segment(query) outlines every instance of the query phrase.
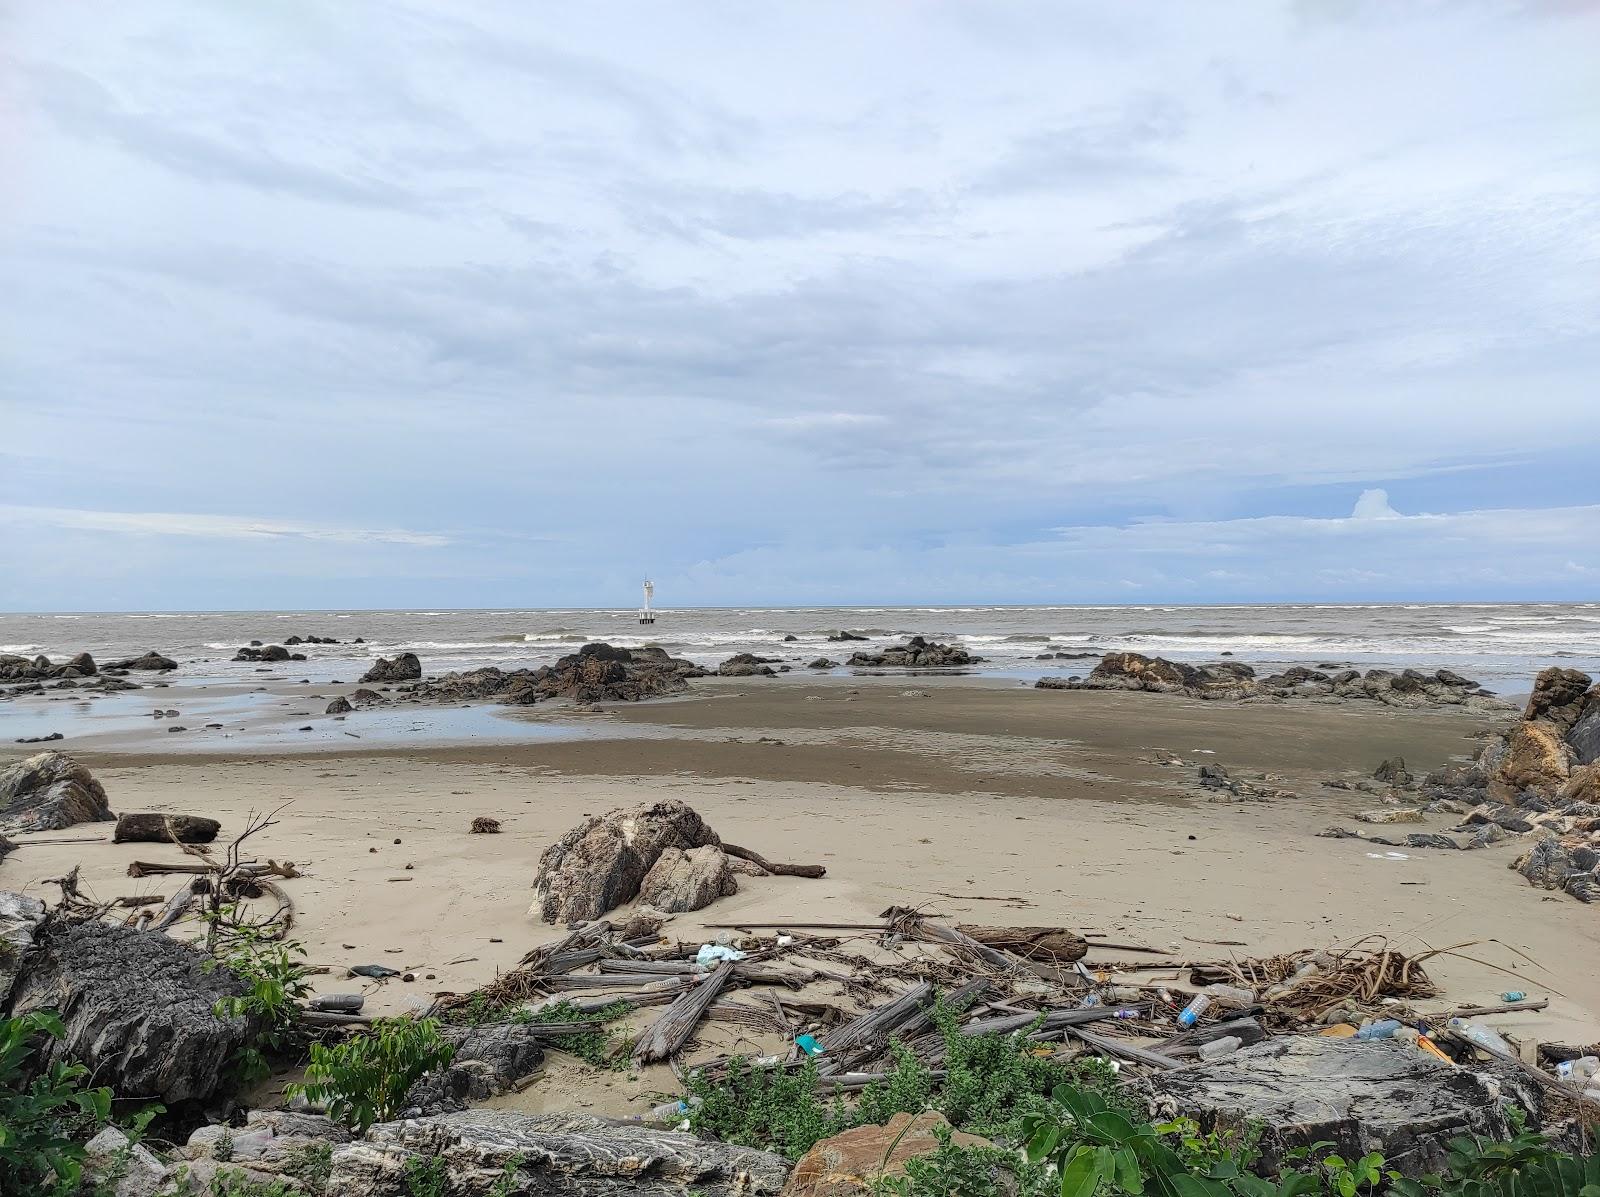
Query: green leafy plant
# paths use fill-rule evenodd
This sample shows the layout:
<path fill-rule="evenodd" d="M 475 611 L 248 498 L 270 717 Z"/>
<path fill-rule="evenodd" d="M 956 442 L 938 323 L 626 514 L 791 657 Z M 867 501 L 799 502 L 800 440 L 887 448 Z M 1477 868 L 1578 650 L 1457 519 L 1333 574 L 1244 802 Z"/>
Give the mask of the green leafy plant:
<path fill-rule="evenodd" d="M 448 1180 L 447 1163 L 439 1156 L 413 1156 L 407 1163 L 402 1177 L 407 1197 L 444 1197 Z"/>
<path fill-rule="evenodd" d="M 212 1177 L 206 1191 L 206 1197 L 305 1197 L 305 1191 L 287 1180 L 255 1180 L 241 1169 L 220 1169 Z"/>
<path fill-rule="evenodd" d="M 622 1070 L 632 1066 L 626 1050 L 628 1043 L 627 1037 L 605 1029 L 606 1024 L 614 1023 L 632 1012 L 633 1007 L 628 1002 L 618 1002 L 588 1014 L 570 1002 L 560 1000 L 534 1013 L 519 1005 L 513 1017 L 515 1021 L 528 1024 L 547 1024 L 598 1020 L 602 1025 L 601 1029 L 554 1037 L 549 1042 L 550 1046 L 578 1057 L 593 1067 L 610 1070 Z"/>
<path fill-rule="evenodd" d="M 60 1038 L 66 1031 L 58 1016 L 51 1012 L 37 1011 L 13 1019 L 0 1019 L 0 1192 L 37 1194 L 41 1197 L 64 1197 L 79 1190 L 84 1152 L 81 1142 L 109 1122 L 112 1096 L 109 1089 L 83 1087 L 89 1071 L 81 1065 L 55 1062 L 41 1069 L 33 1068 L 34 1045 L 40 1037 Z"/>
<path fill-rule="evenodd" d="M 363 1132 L 374 1122 L 391 1119 L 399 1113 L 408 1090 L 424 1073 L 449 1063 L 455 1048 L 441 1036 L 437 1020 L 400 1017 L 375 1021 L 367 1034 L 355 1036 L 335 1046 L 313 1044 L 305 1084 L 285 1086 L 286 1097 L 302 1094 L 312 1101 L 325 1104 L 329 1115 Z"/>
<path fill-rule="evenodd" d="M 331 1174 L 332 1166 L 332 1143 L 318 1140 L 298 1145 L 284 1152 L 281 1164 L 282 1170 L 311 1193 L 322 1193 Z"/>
<path fill-rule="evenodd" d="M 300 1044 L 299 1001 L 309 994 L 304 948 L 295 941 L 280 941 L 247 924 L 239 925 L 219 918 L 213 922 L 218 931 L 213 939 L 217 955 L 211 967 L 225 967 L 250 988 L 244 995 L 221 998 L 213 1009 L 218 1017 L 248 1017 L 261 1027 L 251 1043 L 243 1049 L 235 1064 L 240 1080 L 246 1084 L 271 1074 L 268 1056 L 287 1052 Z M 222 915 L 229 915 L 233 908 L 225 906 Z"/>

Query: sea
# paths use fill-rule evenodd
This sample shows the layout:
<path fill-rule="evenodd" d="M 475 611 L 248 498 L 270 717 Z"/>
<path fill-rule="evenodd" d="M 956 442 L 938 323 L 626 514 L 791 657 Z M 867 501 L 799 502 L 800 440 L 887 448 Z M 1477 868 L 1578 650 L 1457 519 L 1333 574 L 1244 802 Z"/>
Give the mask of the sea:
<path fill-rule="evenodd" d="M 237 649 L 254 641 L 279 644 L 293 635 L 336 638 L 337 645 L 301 645 L 308 660 L 288 668 L 315 681 L 350 680 L 373 658 L 415 652 L 429 675 L 481 666 L 538 666 L 594 640 L 629 647 L 654 645 L 706 665 L 744 651 L 802 665 L 822 655 L 842 661 L 854 650 L 895 644 L 912 635 L 959 643 L 985 659 L 970 672 L 1022 679 L 1087 673 L 1100 653 L 1128 650 L 1193 662 L 1229 656 L 1267 672 L 1293 664 L 1367 668 L 1449 668 L 1505 695 L 1525 694 L 1539 669 L 1558 664 L 1600 676 L 1600 608 L 1600 602 L 1552 604 L 1285 604 L 1281 605 L 712 607 L 659 610 L 654 625 L 641 626 L 635 609 L 260 611 L 0 614 L 0 653 L 59 658 L 87 650 L 101 663 L 156 650 L 180 662 L 176 679 L 250 679 L 260 667 L 230 660 Z M 840 630 L 867 638 L 865 644 L 829 641 Z"/>

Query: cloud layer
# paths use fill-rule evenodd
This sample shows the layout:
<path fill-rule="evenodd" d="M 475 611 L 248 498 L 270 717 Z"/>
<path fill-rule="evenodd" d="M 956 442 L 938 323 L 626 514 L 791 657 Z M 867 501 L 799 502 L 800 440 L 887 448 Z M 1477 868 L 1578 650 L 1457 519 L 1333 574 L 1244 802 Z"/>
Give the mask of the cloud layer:
<path fill-rule="evenodd" d="M 0 213 L 0 489 L 4 608 L 626 603 L 647 571 L 670 602 L 1077 600 L 1367 597 L 1593 597 L 1599 563 L 1593 381 L 1600 373 L 1600 114 L 1590 58 L 1600 14 L 1579 6 L 1254 6 L 1147 14 L 1102 6 L 767 6 L 731 16 L 719 5 L 528 11 L 489 3 L 195 8 L 154 4 L 16 8 L 4 22 L 0 166 L 17 181 Z"/>

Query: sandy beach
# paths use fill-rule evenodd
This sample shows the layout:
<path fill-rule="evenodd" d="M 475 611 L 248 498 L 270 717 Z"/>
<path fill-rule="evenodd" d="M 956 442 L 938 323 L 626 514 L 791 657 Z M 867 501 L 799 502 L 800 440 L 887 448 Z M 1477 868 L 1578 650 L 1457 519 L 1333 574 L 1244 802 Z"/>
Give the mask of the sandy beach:
<path fill-rule="evenodd" d="M 380 712 L 316 718 L 316 747 L 268 750 L 187 739 L 180 751 L 158 725 L 69 749 L 105 784 L 113 810 L 211 814 L 235 835 L 249 813 L 281 809 L 278 824 L 251 841 L 257 855 L 294 861 L 306 876 L 290 882 L 302 940 L 324 991 L 349 990 L 348 965 L 379 962 L 415 974 L 415 982 L 366 983 L 369 1012 L 401 1011 L 483 983 L 559 932 L 528 914 L 535 865 L 544 848 L 583 816 L 666 796 L 692 804 L 723 837 L 779 859 L 825 863 L 826 879 L 743 878 L 737 895 L 671 921 L 667 934 L 697 942 L 711 923 L 751 926 L 874 918 L 890 904 L 916 905 L 958 920 L 1058 925 L 1171 952 L 1171 958 L 1095 949 L 1089 959 L 1208 960 L 1379 938 L 1408 953 L 1474 943 L 1427 965 L 1452 1004 L 1491 1003 L 1508 988 L 1551 999 L 1547 1010 L 1498 1018 L 1497 1024 L 1546 1039 L 1588 1040 L 1600 1013 L 1600 927 L 1585 906 L 1531 887 L 1505 865 L 1520 850 L 1510 845 L 1469 852 L 1390 851 L 1314 834 L 1374 804 L 1371 795 L 1326 788 L 1322 781 L 1360 779 L 1393 754 L 1420 771 L 1475 753 L 1484 716 L 1356 704 L 1232 704 L 1150 694 L 1040 691 L 996 678 L 701 679 L 685 697 L 578 712 L 553 704 L 490 719 L 491 707 L 469 711 L 489 733 L 456 742 L 354 740 Z M 50 896 L 48 879 L 80 865 L 85 888 L 100 897 L 171 892 L 171 878 L 129 879 L 128 861 L 178 859 L 169 845 L 112 845 L 108 825 L 24 837 L 0 870 L 5 886 Z M 1264 801 L 1220 801 L 1196 784 L 1197 766 L 1208 761 L 1284 794 Z M 500 836 L 469 835 L 477 815 L 501 820 Z M 268 692 L 290 706 L 303 689 L 282 682 Z M 32 750 L 7 745 L 5 763 Z"/>

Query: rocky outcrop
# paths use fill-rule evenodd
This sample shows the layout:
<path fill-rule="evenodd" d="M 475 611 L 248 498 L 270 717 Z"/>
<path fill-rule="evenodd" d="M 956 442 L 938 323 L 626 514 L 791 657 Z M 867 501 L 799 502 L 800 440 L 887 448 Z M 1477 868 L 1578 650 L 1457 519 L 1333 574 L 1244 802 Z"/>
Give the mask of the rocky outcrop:
<path fill-rule="evenodd" d="M 291 661 L 303 661 L 307 659 L 304 653 L 291 653 L 287 647 L 276 645 L 267 645 L 260 647 L 240 647 L 232 659 L 236 662 L 262 662 L 267 663 Z"/>
<path fill-rule="evenodd" d="M 667 800 L 590 817 L 571 830 L 541 855 L 534 885 L 537 896 L 529 912 L 549 923 L 597 919 L 613 908 L 634 899 L 651 868 L 668 847 L 686 850 L 709 845 L 720 847 L 720 840 L 694 809 L 679 801 Z"/>
<path fill-rule="evenodd" d="M 1225 1060 L 1154 1074 L 1139 1083 L 1154 1116 L 1167 1117 L 1180 1113 L 1196 1118 L 1204 1131 L 1265 1127 L 1263 1164 L 1273 1166 L 1291 1149 L 1325 1141 L 1349 1160 L 1377 1150 L 1389 1166 L 1411 1176 L 1442 1169 L 1451 1137 L 1466 1134 L 1501 1140 L 1512 1133 L 1501 1099 L 1519 1103 L 1538 1125 L 1539 1101 L 1535 1091 L 1510 1076 L 1457 1068 L 1394 1040 L 1361 1041 L 1299 1036 L 1274 1039 L 1242 1050 Z"/>
<path fill-rule="evenodd" d="M 0 683 L 51 680 L 74 680 L 97 675 L 98 669 L 91 655 L 85 652 L 77 654 L 66 662 L 54 663 L 47 657 L 41 655 L 32 659 L 11 654 L 0 654 Z"/>
<path fill-rule="evenodd" d="M 454 1053 L 448 1065 L 430 1072 L 412 1086 L 405 1099 L 404 1117 L 418 1117 L 459 1111 L 505 1092 L 539 1068 L 544 1059 L 545 1034 L 542 1027 L 511 1022 L 472 1027 L 445 1027 L 442 1034 L 454 1045 Z"/>
<path fill-rule="evenodd" d="M 779 663 L 777 659 L 767 658 L 748 653 L 741 653 L 729 658 L 718 666 L 717 675 L 727 677 L 758 676 L 776 676 L 775 671 L 769 666 Z"/>
<path fill-rule="evenodd" d="M 953 1129 L 943 1115 L 934 1110 L 916 1114 L 896 1113 L 887 1124 L 856 1127 L 816 1143 L 797 1163 L 783 1191 L 783 1197 L 863 1197 L 875 1191 L 878 1178 L 904 1176 L 906 1161 L 937 1151 L 942 1135 L 958 1146 L 973 1148 L 994 1147 L 989 1140 Z"/>
<path fill-rule="evenodd" d="M 6 1001 L 17 977 L 34 947 L 38 930 L 45 918 L 46 909 L 39 899 L 12 891 L 0 890 L 0 1010 L 4 1010 Z"/>
<path fill-rule="evenodd" d="M 248 987 L 226 969 L 208 968 L 210 957 L 164 934 L 88 922 L 79 924 L 47 923 L 39 929 L 35 951 L 26 961 L 10 995 L 13 1016 L 39 1009 L 56 1009 L 67 1032 L 43 1048 L 47 1061 L 73 1059 L 88 1065 L 95 1080 L 121 1095 L 161 1101 L 170 1108 L 184 1102 L 206 1102 L 225 1090 L 232 1061 L 259 1028 L 247 1017 L 218 1017 L 213 1009 L 220 998 L 243 995 Z"/>
<path fill-rule="evenodd" d="M 349 700 L 340 695 L 328 703 L 324 713 L 328 715 L 340 715 L 352 712 L 354 708 Z"/>
<path fill-rule="evenodd" d="M 566 698 L 577 702 L 634 701 L 687 690 L 687 678 L 707 676 L 706 670 L 685 659 L 672 657 L 663 650 L 653 647 L 631 650 L 594 642 L 558 660 L 554 665 L 533 669 L 503 670 L 493 666 L 457 673 L 451 673 L 404 689 L 405 700 L 430 703 L 493 700 L 512 705 L 526 705 L 547 699 Z"/>
<path fill-rule="evenodd" d="M 307 1148 L 325 1146 L 329 1148 L 352 1141 L 351 1132 L 325 1116 L 284 1110 L 250 1110 L 242 1127 L 213 1123 L 196 1128 L 168 1170 L 168 1179 L 175 1181 L 180 1174 L 187 1178 L 188 1187 L 175 1190 L 180 1193 L 221 1191 L 223 1186 L 215 1184 L 218 1174 L 266 1186 L 288 1182 L 295 1193 L 324 1194 L 322 1178 L 312 1174 L 314 1157 L 308 1156 Z"/>
<path fill-rule="evenodd" d="M 823 670 L 835 668 L 838 664 L 825 656 L 814 659 L 808 663 L 807 668 L 817 670 Z"/>
<path fill-rule="evenodd" d="M 666 847 L 650 869 L 640 886 L 639 899 L 664 913 L 681 913 L 703 909 L 719 897 L 730 896 L 738 891 L 738 884 L 728 856 L 717 846 L 705 845 L 686 850 L 675 847 Z"/>
<path fill-rule="evenodd" d="M 132 1141 L 125 1132 L 114 1126 L 108 1126 L 87 1141 L 82 1165 L 84 1178 L 90 1183 L 82 1191 L 95 1193 L 99 1197 L 149 1197 L 159 1191 L 167 1174 L 167 1167 L 147 1146 Z"/>
<path fill-rule="evenodd" d="M 327 1192 L 347 1197 L 407 1197 L 406 1172 L 413 1158 L 435 1157 L 445 1161 L 445 1192 L 484 1192 L 502 1176 L 511 1176 L 504 1190 L 511 1194 L 570 1194 L 574 1197 L 683 1197 L 687 1192 L 709 1197 L 769 1197 L 780 1192 L 790 1169 L 786 1161 L 771 1154 L 641 1125 L 576 1114 L 529 1115 L 483 1109 L 374 1125 L 363 1140 L 335 1150 Z"/>
<path fill-rule="evenodd" d="M 56 751 L 48 751 L 24 759 L 0 772 L 0 829 L 23 832 L 61 829 L 85 822 L 110 820 L 114 817 L 109 809 L 105 790 L 88 769 L 66 754 Z"/>
<path fill-rule="evenodd" d="M 391 683 L 416 680 L 421 679 L 422 671 L 419 658 L 414 653 L 400 653 L 392 659 L 379 658 L 359 680 L 363 683 Z"/>
<path fill-rule="evenodd" d="M 1335 673 L 1297 666 L 1278 674 L 1258 678 L 1250 666 L 1232 661 L 1194 665 L 1132 652 L 1108 653 L 1085 679 L 1043 677 L 1036 684 L 1036 688 L 1074 690 L 1128 690 L 1185 695 L 1194 698 L 1251 701 L 1305 699 L 1329 702 L 1370 701 L 1405 709 L 1444 708 L 1453 707 L 1485 714 L 1510 712 L 1514 707 L 1464 677 L 1442 668 L 1431 675 L 1408 669 L 1399 673 L 1375 668 L 1363 674 L 1353 669 Z"/>
<path fill-rule="evenodd" d="M 127 659 L 105 665 L 103 669 L 110 669 L 165 672 L 178 668 L 177 662 L 152 650 L 139 657 Z"/>
<path fill-rule="evenodd" d="M 890 647 L 878 652 L 857 652 L 850 657 L 847 664 L 853 667 L 881 667 L 936 668 L 965 666 L 983 662 L 983 658 L 971 654 L 961 646 L 927 641 L 923 636 L 913 636 L 902 645 Z"/>
<path fill-rule="evenodd" d="M 283 641 L 286 646 L 294 646 L 302 644 L 319 645 L 336 645 L 340 643 L 339 639 L 328 637 L 322 637 L 315 635 L 292 635 Z"/>

